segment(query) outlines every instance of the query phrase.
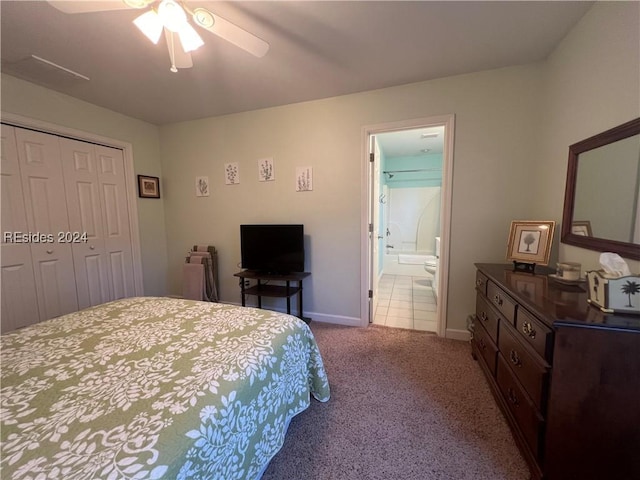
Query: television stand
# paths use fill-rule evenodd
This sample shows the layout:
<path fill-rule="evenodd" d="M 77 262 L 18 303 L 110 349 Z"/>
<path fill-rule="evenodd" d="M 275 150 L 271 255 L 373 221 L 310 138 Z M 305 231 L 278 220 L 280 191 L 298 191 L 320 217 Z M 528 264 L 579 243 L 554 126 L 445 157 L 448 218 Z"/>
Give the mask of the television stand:
<path fill-rule="evenodd" d="M 255 295 L 258 299 L 258 308 L 262 308 L 261 297 L 273 297 L 286 298 L 287 306 L 287 314 L 291 314 L 291 297 L 297 295 L 298 297 L 298 317 L 307 323 L 312 320 L 303 316 L 303 292 L 302 282 L 304 278 L 310 276 L 310 272 L 294 272 L 286 274 L 273 274 L 249 270 L 243 270 L 233 275 L 241 279 L 241 294 L 242 306 L 246 306 L 246 295 Z M 256 280 L 256 284 L 249 287 L 245 287 L 245 280 Z M 265 281 L 270 282 L 280 282 L 276 285 L 261 283 Z M 291 282 L 297 282 L 297 286 L 291 285 Z M 284 281 L 284 285 L 280 284 Z"/>

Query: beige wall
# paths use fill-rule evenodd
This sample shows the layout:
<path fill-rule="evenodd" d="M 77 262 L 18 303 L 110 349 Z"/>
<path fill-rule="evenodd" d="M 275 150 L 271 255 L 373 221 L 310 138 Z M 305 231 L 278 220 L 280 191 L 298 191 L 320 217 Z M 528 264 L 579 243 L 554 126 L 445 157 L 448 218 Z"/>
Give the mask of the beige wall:
<path fill-rule="evenodd" d="M 138 200 L 146 294 L 154 294 L 171 293 L 181 293 L 180 268 L 185 253 L 193 243 L 214 243 L 220 252 L 221 299 L 239 303 L 239 287 L 233 273 L 239 269 L 239 224 L 247 222 L 300 222 L 306 225 L 309 279 L 305 284 L 305 310 L 319 319 L 349 322 L 360 319 L 361 265 L 362 167 L 361 134 L 363 126 L 447 114 L 456 115 L 450 277 L 447 329 L 464 330 L 466 316 L 474 310 L 474 262 L 504 262 L 509 225 L 512 219 L 551 219 L 561 222 L 568 145 L 638 116 L 638 3 L 597 3 L 545 63 L 495 70 L 299 104 L 165 126 L 159 128 L 3 75 L 1 110 L 133 143 L 136 172 L 162 177 L 162 200 Z M 556 237 L 553 248 L 553 258 L 580 261 L 588 267 L 596 265 L 598 253 L 559 244 Z M 294 191 L 295 166 L 314 167 L 314 191 L 299 194 Z M 257 181 L 257 159 L 274 157 L 276 182 Z M 224 186 L 223 167 L 226 162 L 240 163 L 241 184 Z M 211 197 L 195 197 L 195 176 L 210 176 Z"/>
<path fill-rule="evenodd" d="M 133 147 L 134 167 L 136 173 L 161 177 L 161 172 L 158 130 L 156 126 L 143 122 L 6 75 L 1 76 L 1 110 L 5 112 L 130 143 Z M 166 282 L 167 260 L 163 201 L 152 199 L 138 199 L 137 204 L 143 273 L 144 289 L 145 295 L 164 295 L 166 291 Z"/>
<path fill-rule="evenodd" d="M 537 183 L 544 194 L 536 196 L 535 210 L 542 217 L 561 221 L 567 168 L 568 146 L 579 141 L 640 116 L 640 2 L 597 2 L 549 57 L 545 70 L 544 115 L 540 130 L 541 152 L 537 161 Z M 580 262 L 586 270 L 599 268 L 599 252 L 584 249 L 559 243 L 559 260 Z M 640 272 L 640 262 L 627 260 L 633 272 Z"/>
<path fill-rule="evenodd" d="M 504 262 L 508 229 L 512 219 L 552 219 L 561 222 L 568 145 L 638 115 L 638 25 L 637 4 L 597 4 L 566 38 L 547 63 L 496 70 L 317 101 L 161 127 L 162 164 L 166 182 L 170 291 L 180 293 L 179 268 L 184 252 L 193 242 L 213 242 L 220 250 L 221 295 L 224 300 L 239 302 L 239 289 L 233 274 L 239 267 L 239 224 L 246 222 L 304 222 L 308 237 L 308 269 L 313 273 L 305 291 L 306 309 L 318 318 L 351 320 L 360 318 L 361 266 L 361 128 L 366 125 L 453 113 L 456 117 L 450 275 L 447 329 L 464 330 L 466 315 L 474 310 L 473 262 Z M 551 257 L 593 263 L 599 254 L 559 244 L 557 231 Z M 314 192 L 294 192 L 294 167 L 307 165 L 314 167 Z M 275 158 L 276 182 L 258 183 L 256 161 L 264 156 Z M 241 184 L 224 186 L 223 166 L 227 161 L 240 163 Z M 210 176 L 212 196 L 196 199 L 194 189 L 195 176 Z"/>
<path fill-rule="evenodd" d="M 244 223 L 292 222 L 304 224 L 308 240 L 308 270 L 313 273 L 305 287 L 305 309 L 312 317 L 330 320 L 360 320 L 361 268 L 361 174 L 362 170 L 361 131 L 367 125 L 454 113 L 456 118 L 448 329 L 464 329 L 467 314 L 474 311 L 474 261 L 504 261 L 509 224 L 513 218 L 527 218 L 534 190 L 528 180 L 533 173 L 537 138 L 530 133 L 539 125 L 538 110 L 541 82 L 541 66 L 531 65 L 473 74 L 329 99 L 161 127 L 162 168 L 164 172 L 168 234 L 170 291 L 180 293 L 180 266 L 188 246 L 200 242 L 214 243 L 219 250 L 222 300 L 239 302 L 238 280 L 233 275 L 240 267 L 239 224 Z M 296 166 L 313 166 L 314 191 L 296 194 L 294 176 Z M 257 160 L 264 157 L 274 157 L 276 182 L 258 182 Z M 240 163 L 240 185 L 224 185 L 223 167 L 226 162 Z M 211 183 L 211 197 L 195 197 L 195 176 L 209 176 Z"/>

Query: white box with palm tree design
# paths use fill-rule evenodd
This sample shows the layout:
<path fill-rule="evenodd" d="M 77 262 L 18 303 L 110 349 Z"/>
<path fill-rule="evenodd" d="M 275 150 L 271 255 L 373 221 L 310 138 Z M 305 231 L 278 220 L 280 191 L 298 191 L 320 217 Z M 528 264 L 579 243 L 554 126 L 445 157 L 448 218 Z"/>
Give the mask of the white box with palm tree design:
<path fill-rule="evenodd" d="M 589 289 L 589 303 L 599 307 L 603 312 L 610 313 L 616 312 L 640 314 L 640 276 L 636 275 L 631 275 L 612 278 L 608 277 L 603 270 L 586 271 Z"/>

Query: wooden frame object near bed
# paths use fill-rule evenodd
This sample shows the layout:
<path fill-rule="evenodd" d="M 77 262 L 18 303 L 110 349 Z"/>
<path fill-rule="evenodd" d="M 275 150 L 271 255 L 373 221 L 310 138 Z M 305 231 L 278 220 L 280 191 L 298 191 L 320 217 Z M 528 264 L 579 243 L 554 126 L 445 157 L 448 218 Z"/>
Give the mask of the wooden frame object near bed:
<path fill-rule="evenodd" d="M 37 324 L 2 336 L 1 447 L 2 478 L 13 479 L 57 478 L 62 479 L 177 479 L 184 478 L 259 479 L 271 458 L 281 448 L 290 419 L 308 407 L 312 396 L 323 402 L 329 399 L 329 385 L 316 342 L 308 326 L 294 316 L 252 308 L 168 298 L 141 297 L 116 301 Z"/>

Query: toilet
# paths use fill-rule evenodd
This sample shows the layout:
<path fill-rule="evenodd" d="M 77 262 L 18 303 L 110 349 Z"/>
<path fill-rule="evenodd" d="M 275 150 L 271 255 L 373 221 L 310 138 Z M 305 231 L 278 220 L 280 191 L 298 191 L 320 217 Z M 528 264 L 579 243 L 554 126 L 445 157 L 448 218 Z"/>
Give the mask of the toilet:
<path fill-rule="evenodd" d="M 435 257 L 431 257 L 425 262 L 424 267 L 425 271 L 434 276 L 433 277 L 432 285 L 435 293 L 437 290 L 438 270 L 440 254 L 440 237 L 435 237 Z"/>
<path fill-rule="evenodd" d="M 429 259 L 431 260 L 426 261 L 424 265 L 424 269 L 430 274 L 435 276 L 435 274 L 437 270 L 437 259 L 434 258 L 433 260 Z"/>

